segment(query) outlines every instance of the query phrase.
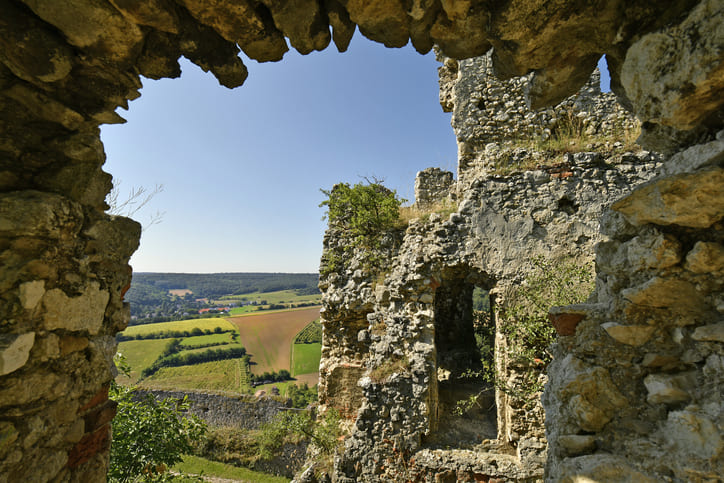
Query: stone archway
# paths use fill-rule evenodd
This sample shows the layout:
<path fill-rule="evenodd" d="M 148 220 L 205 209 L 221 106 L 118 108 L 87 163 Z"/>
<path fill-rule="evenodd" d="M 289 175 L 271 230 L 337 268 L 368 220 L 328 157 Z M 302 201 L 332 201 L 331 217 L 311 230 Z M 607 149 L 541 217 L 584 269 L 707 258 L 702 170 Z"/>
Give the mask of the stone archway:
<path fill-rule="evenodd" d="M 549 404 L 555 413 L 548 472 L 552 480 L 570 474 L 601 475 L 617 466 L 628 478 L 645 474 L 708 477 L 721 467 L 721 429 L 714 424 L 722 404 L 709 398 L 721 381 L 721 252 L 722 191 L 721 142 L 713 137 L 722 127 L 722 14 L 720 1 L 708 0 L 653 5 L 644 1 L 605 4 L 510 2 L 490 8 L 486 2 L 458 2 L 326 1 L 77 0 L 63 3 L 47 0 L 3 0 L 0 4 L 0 256 L 2 262 L 0 328 L 0 473 L 12 480 L 104 480 L 113 404 L 107 400 L 115 333 L 128 323 L 122 296 L 131 278 L 127 261 L 139 242 L 138 224 L 103 214 L 111 177 L 100 169 L 104 160 L 98 125 L 123 121 L 114 111 L 139 95 L 139 75 L 155 78 L 179 76 L 177 58 L 183 55 L 215 75 L 227 88 L 242 85 L 247 72 L 237 54 L 240 48 L 254 60 L 281 60 L 289 42 L 302 53 L 325 48 L 331 39 L 343 51 L 357 26 L 365 36 L 394 48 L 410 41 L 422 53 L 437 43 L 450 58 L 478 56 L 495 46 L 492 63 L 503 78 L 535 71 L 528 96 L 534 106 L 550 104 L 577 90 L 586 80 L 602 52 L 607 54 L 614 90 L 645 124 L 643 140 L 648 147 L 681 153 L 659 179 L 619 202 L 602 228 L 614 240 L 600 249 L 599 304 L 576 309 L 584 322 L 567 347 L 576 374 L 559 373 L 550 387 Z M 604 374 L 625 389 L 626 404 L 604 408 L 601 427 L 570 415 L 592 415 L 583 382 Z M 643 461 L 661 461 L 655 449 L 627 454 L 628 445 L 650 449 L 652 440 L 636 445 L 651 426 L 682 441 L 695 441 L 698 454 L 690 455 L 691 445 L 670 444 L 679 459 L 660 469 Z M 627 444 L 598 447 L 595 435 L 610 436 Z M 614 354 L 624 355 L 640 373 L 622 370 Z M 642 423 L 623 408 L 635 408 L 652 417 Z M 633 336 L 651 332 L 643 322 L 653 313 L 651 338 Z M 702 441 L 691 425 L 704 429 L 711 436 Z M 592 339 L 609 350 L 589 352 Z M 662 363 L 661 352 L 679 362 Z M 636 259 L 616 255 L 624 252 L 640 254 Z M 615 394 L 605 384 L 601 394 Z M 693 312 L 690 300 L 701 302 Z"/>

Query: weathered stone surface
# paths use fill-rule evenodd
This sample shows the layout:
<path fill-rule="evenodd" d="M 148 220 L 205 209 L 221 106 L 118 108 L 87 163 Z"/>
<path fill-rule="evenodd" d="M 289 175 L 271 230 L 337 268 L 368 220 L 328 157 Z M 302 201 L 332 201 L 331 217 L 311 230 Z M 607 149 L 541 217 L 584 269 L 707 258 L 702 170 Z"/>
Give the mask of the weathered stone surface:
<path fill-rule="evenodd" d="M 49 0 L 23 0 L 39 17 L 57 28 L 72 45 L 83 49 L 97 58 L 112 63 L 121 63 L 130 61 L 137 52 L 143 39 L 142 31 L 136 24 L 127 19 L 111 5 L 104 1 L 98 0 L 76 0 L 60 3 Z"/>
<path fill-rule="evenodd" d="M 0 9 L 0 60 L 18 77 L 30 82 L 54 82 L 65 78 L 71 71 L 73 65 L 74 55 L 71 48 L 55 33 L 45 28 L 44 24 L 36 19 L 26 15 L 12 3 L 4 2 Z"/>
<path fill-rule="evenodd" d="M 46 292 L 43 298 L 43 303 L 46 311 L 44 322 L 45 327 L 51 330 L 63 328 L 67 330 L 82 331 L 97 335 L 103 323 L 104 314 L 109 301 L 109 293 L 101 288 L 97 282 L 90 282 L 83 291 L 74 296 L 69 296 L 61 289 L 53 289 Z"/>
<path fill-rule="evenodd" d="M 621 343 L 633 346 L 639 346 L 645 344 L 651 337 L 655 330 L 655 326 L 628 326 L 619 324 L 615 322 L 609 322 L 602 325 L 602 327 L 612 338 Z"/>
<path fill-rule="evenodd" d="M 682 129 L 693 129 L 721 108 L 722 86 L 724 79 L 724 7 L 719 0 L 705 0 L 700 2 L 680 24 L 644 36 L 629 48 L 621 72 L 621 82 L 634 107 L 634 111 L 640 119 L 678 127 Z"/>
<path fill-rule="evenodd" d="M 137 24 L 148 26 L 160 31 L 176 34 L 180 32 L 180 21 L 174 5 L 170 0 L 109 0 L 113 5 L 117 9 L 130 18 Z"/>
<path fill-rule="evenodd" d="M 24 309 L 31 310 L 35 308 L 42 298 L 45 292 L 45 282 L 41 280 L 35 280 L 35 281 L 23 283 L 20 287 L 19 294 L 20 302 Z"/>
<path fill-rule="evenodd" d="M 724 268 L 724 246 L 718 243 L 698 241 L 693 248 L 686 256 L 685 268 L 690 271 L 698 273 L 721 272 Z"/>
<path fill-rule="evenodd" d="M 65 199 L 61 196 L 32 191 L 32 192 L 0 193 L 0 236 L 6 237 L 35 236 L 53 238 L 57 239 L 66 234 L 72 236 L 76 234 L 80 228 L 79 220 L 80 212 L 78 206 Z"/>
<path fill-rule="evenodd" d="M 417 173 L 415 180 L 415 189 L 414 193 L 415 199 L 415 205 L 419 208 L 423 209 L 426 207 L 430 207 L 436 203 L 442 202 L 450 197 L 454 181 L 452 173 L 444 171 L 438 168 L 429 168 Z"/>
<path fill-rule="evenodd" d="M 694 314 L 700 311 L 703 301 L 702 295 L 697 291 L 695 286 L 686 281 L 660 277 L 655 277 L 638 286 L 626 289 L 622 292 L 622 296 L 632 304 L 637 306 L 652 307 L 675 307 L 680 310 L 687 308 Z"/>
<path fill-rule="evenodd" d="M 26 364 L 35 340 L 35 333 L 31 332 L 14 336 L 10 335 L 4 335 L 0 336 L 0 375 L 5 375 L 17 370 Z"/>
<path fill-rule="evenodd" d="M 661 225 L 678 225 L 697 228 L 707 228 L 724 218 L 724 168 L 713 168 L 689 174 L 681 174 L 657 179 L 613 204 L 612 208 L 624 214 L 629 222 L 639 225 L 650 223 Z"/>
<path fill-rule="evenodd" d="M 592 452 L 596 448 L 595 437 L 590 435 L 562 435 L 559 439 L 560 444 L 566 451 L 569 456 L 576 456 Z"/>
<path fill-rule="evenodd" d="M 275 24 L 289 40 L 292 46 L 302 54 L 307 54 L 315 50 L 323 50 L 328 46 L 331 37 L 328 24 L 322 9 L 323 4 L 316 0 L 297 0 L 292 2 L 279 0 L 261 0 L 270 10 Z"/>
<path fill-rule="evenodd" d="M 668 404 L 674 404 L 688 401 L 692 398 L 686 388 L 694 385 L 694 373 L 685 373 L 676 375 L 662 374 L 651 374 L 644 379 L 644 383 L 648 392 L 647 401 L 653 404 L 657 404 L 661 403 Z"/>
<path fill-rule="evenodd" d="M 192 15 L 206 25 L 210 26 L 228 41 L 236 42 L 246 55 L 260 62 L 279 61 L 288 50 L 284 37 L 276 28 L 269 12 L 262 9 L 257 9 L 253 3 L 246 0 L 236 1 L 232 3 L 221 0 L 214 0 L 210 2 L 195 0 L 182 0 L 182 4 L 187 8 Z"/>
<path fill-rule="evenodd" d="M 402 3 L 388 2 L 384 0 L 341 0 L 349 14 L 351 20 L 358 25 L 360 31 L 366 38 L 382 43 L 388 47 L 404 47 L 409 41 L 409 25 L 410 19 Z"/>
<path fill-rule="evenodd" d="M 604 368 L 586 366 L 583 362 L 569 355 L 561 364 L 565 372 L 561 376 L 561 396 L 563 401 L 568 400 L 567 404 L 578 426 L 585 431 L 599 431 L 611 420 L 617 410 L 627 405 L 627 401 L 614 384 L 609 373 Z"/>
<path fill-rule="evenodd" d="M 719 322 L 721 323 L 704 326 L 697 327 L 691 335 L 692 339 L 699 341 L 709 341 L 724 342 L 724 322 Z"/>
<path fill-rule="evenodd" d="M 534 74 L 510 83 L 510 97 L 489 96 L 491 80 L 474 84 L 470 66 L 459 63 L 459 95 L 446 102 L 458 110 L 454 122 L 461 149 L 457 212 L 413 224 L 397 274 L 416 274 L 403 283 L 381 282 L 379 293 L 371 281 L 351 280 L 359 291 L 331 303 L 329 316 L 337 321 L 354 314 L 349 331 L 340 324 L 326 351 L 361 364 L 369 353 L 377 354 L 369 367 L 379 367 L 384 358 L 409 356 L 409 372 L 390 378 L 390 385 L 365 385 L 357 432 L 347 451 L 375 462 L 363 435 L 399 434 L 398 446 L 419 447 L 436 411 L 448 404 L 437 389 L 433 358 L 436 337 L 457 324 L 435 326 L 435 305 L 426 294 L 450 290 L 461 271 L 475 268 L 465 283 L 493 286 L 493 279 L 510 281 L 521 275 L 520 262 L 553 243 L 583 260 L 588 243 L 598 239 L 599 197 L 619 198 L 631 183 L 645 179 L 660 159 L 653 153 L 619 153 L 619 159 L 582 153 L 564 155 L 561 166 L 508 177 L 480 177 L 492 167 L 540 163 L 538 151 L 494 144 L 509 138 L 512 125 L 524 136 L 554 136 L 561 110 L 532 113 L 524 105 L 526 93 L 532 105 L 572 95 L 586 80 L 596 58 L 606 52 L 613 91 L 645 120 L 642 139 L 648 149 L 685 150 L 662 170 L 659 182 L 634 194 L 634 208 L 623 217 L 609 216 L 603 223 L 608 240 L 601 245 L 594 309 L 559 349 L 559 362 L 569 353 L 605 371 L 631 402 L 596 432 L 597 451 L 615 454 L 611 460 L 579 459 L 583 477 L 637 478 L 715 480 L 722 465 L 715 446 L 701 450 L 712 458 L 663 458 L 654 428 L 662 427 L 666 416 L 644 401 L 639 348 L 607 341 L 599 326 L 614 319 L 624 326 L 661 325 L 645 346 L 662 371 L 693 370 L 706 385 L 689 390 L 696 417 L 672 434 L 688 432 L 694 442 L 719 420 L 722 366 L 719 342 L 692 339 L 697 329 L 719 323 L 724 307 L 720 272 L 705 269 L 719 262 L 697 242 L 721 244 L 721 140 L 713 137 L 722 127 L 722 8 L 718 0 L 610 3 L 513 1 L 494 5 L 475 0 L 410 2 L 338 0 L 265 4 L 250 0 L 74 0 L 70 1 L 26 0 L 2 3 L 0 11 L 0 204 L 1 315 L 7 335 L 35 331 L 53 297 L 81 308 L 80 297 L 107 306 L 88 323 L 71 316 L 69 327 L 54 313 L 56 333 L 39 335 L 24 366 L 0 380 L 0 410 L 19 434 L 3 442 L 0 474 L 12 481 L 103 481 L 107 464 L 107 433 L 69 433 L 73 421 L 30 414 L 64 402 L 79 405 L 110 380 L 109 362 L 115 348 L 112 334 L 128 321 L 120 294 L 129 278 L 127 250 L 133 250 L 135 231 L 122 223 L 100 223 L 111 178 L 100 171 L 103 160 L 98 124 L 123 121 L 115 111 L 139 95 L 141 73 L 156 78 L 179 75 L 177 60 L 182 54 L 232 88 L 247 78 L 237 45 L 255 60 L 279 60 L 287 49 L 284 33 L 302 50 L 321 45 L 331 23 L 338 48 L 344 51 L 358 23 L 362 33 L 389 45 L 412 44 L 423 53 L 437 42 L 445 53 L 462 59 L 496 49 L 483 63 L 503 76 Z M 518 448 L 520 479 L 539 474 L 543 440 L 531 422 L 542 418 L 542 409 L 520 411 L 501 398 L 500 434 Z M 560 469 L 568 459 L 561 451 L 556 431 L 575 435 L 578 422 L 601 409 L 588 397 L 571 393 L 565 404 L 550 396 L 549 480 L 568 478 Z M 562 104 L 584 114 L 586 132 L 608 127 L 595 121 L 603 104 L 590 83 L 581 95 Z M 430 466 L 426 479 L 496 479 L 496 475 L 467 473 L 463 466 L 473 452 L 454 458 L 443 453 L 440 460 L 457 466 L 446 469 Z M 678 295 L 667 304 L 631 306 L 621 295 L 652 301 L 682 283 L 695 288 L 697 306 Z M 397 407 L 387 408 L 396 423 L 375 419 L 373 408 L 397 395 Z M 461 348 L 454 343 L 440 352 L 441 360 L 453 360 Z M 635 468 L 615 474 L 605 462 Z M 662 225 L 659 234 L 637 223 Z M 663 279 L 653 294 L 646 282 Z M 671 325 L 694 325 L 668 334 Z M 551 393 L 561 379 L 553 373 Z M 70 446 L 78 447 L 68 467 Z M 692 256 L 681 266 L 684 248 Z M 389 239 L 388 251 L 400 241 Z M 327 280 L 334 293 L 340 286 Z"/>
<path fill-rule="evenodd" d="M 560 473 L 555 476 L 556 480 L 565 483 L 582 483 L 592 481 L 604 481 L 612 483 L 656 483 L 659 479 L 650 477 L 634 468 L 623 458 L 605 454 L 596 454 L 576 457 L 565 460 L 559 469 Z"/>
<path fill-rule="evenodd" d="M 707 459 L 720 456 L 724 450 L 724 439 L 720 428 L 696 406 L 691 406 L 681 411 L 671 411 L 668 415 L 665 428 L 668 438 L 669 446 L 677 452 L 679 457 L 688 458 L 700 458 Z"/>

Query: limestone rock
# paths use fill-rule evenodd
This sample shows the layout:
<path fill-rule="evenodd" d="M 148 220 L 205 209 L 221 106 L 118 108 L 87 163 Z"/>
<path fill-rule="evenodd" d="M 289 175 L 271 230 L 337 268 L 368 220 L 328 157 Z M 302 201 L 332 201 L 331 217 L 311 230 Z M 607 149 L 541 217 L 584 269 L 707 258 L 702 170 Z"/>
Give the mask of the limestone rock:
<path fill-rule="evenodd" d="M 270 15 L 263 15 L 263 10 L 257 9 L 253 3 L 247 0 L 239 0 L 232 3 L 221 0 L 206 1 L 196 0 L 181 0 L 181 2 L 195 18 L 217 31 L 222 37 L 231 42 L 236 42 L 243 51 L 251 58 L 260 62 L 275 61 L 280 60 L 288 49 L 282 33 L 277 30 Z"/>
<path fill-rule="evenodd" d="M 111 5 L 105 2 L 90 0 L 74 0 L 62 3 L 46 0 L 22 0 L 29 7 L 41 18 L 58 29 L 71 44 L 110 62 L 128 62 L 139 50 L 143 37 L 141 29 L 134 23 L 127 19 Z"/>
<path fill-rule="evenodd" d="M 724 270 L 724 246 L 718 243 L 700 241 L 695 244 L 693 249 L 686 255 L 686 259 L 685 268 L 690 271 L 696 273 L 704 273 L 719 272 Z"/>
<path fill-rule="evenodd" d="M 614 322 L 610 322 L 602 324 L 602 328 L 614 339 L 621 343 L 633 346 L 639 346 L 645 344 L 651 337 L 655 330 L 655 326 L 630 326 L 624 325 Z"/>
<path fill-rule="evenodd" d="M 569 355 L 559 364 L 563 371 L 561 375 L 561 397 L 568 400 L 567 406 L 579 427 L 586 431 L 599 431 L 612 419 L 616 411 L 627 404 L 627 400 L 620 392 L 612 381 L 609 373 L 604 368 L 588 366 L 581 361 Z"/>
<path fill-rule="evenodd" d="M 640 285 L 622 290 L 623 297 L 633 305 L 629 311 L 642 310 L 646 307 L 670 308 L 675 307 L 677 312 L 687 317 L 679 323 L 688 324 L 693 323 L 704 308 L 704 300 L 701 294 L 697 291 L 695 286 L 687 281 L 670 278 L 655 277 Z"/>
<path fill-rule="evenodd" d="M 33 347 L 35 340 L 35 332 L 31 332 L 15 336 L 11 335 L 6 335 L 0 336 L 0 375 L 8 374 L 24 366 L 28 360 L 31 348 Z"/>
<path fill-rule="evenodd" d="M 637 189 L 633 193 L 614 203 L 611 208 L 624 214 L 629 222 L 639 225 L 650 223 L 661 225 L 679 225 L 698 228 L 706 228 L 724 218 L 724 169 L 712 168 L 688 174 L 681 174 L 656 179 Z"/>
<path fill-rule="evenodd" d="M 591 435 L 561 435 L 559 438 L 559 443 L 566 451 L 569 456 L 576 456 L 592 452 L 596 448 L 595 437 Z"/>
<path fill-rule="evenodd" d="M 691 336 L 693 340 L 701 341 L 705 341 L 724 342 L 724 322 L 720 322 L 720 323 L 697 327 Z"/>
<path fill-rule="evenodd" d="M 671 411 L 668 416 L 664 430 L 668 444 L 673 448 L 680 457 L 687 458 L 712 458 L 721 454 L 724 449 L 724 440 L 720 428 L 696 406 L 691 406 L 681 411 Z"/>
<path fill-rule="evenodd" d="M 276 25 L 289 39 L 292 46 L 302 54 L 307 54 L 315 50 L 322 50 L 326 48 L 331 38 L 327 21 L 323 12 L 321 3 L 316 0 L 297 0 L 292 2 L 279 0 L 261 0 L 269 9 Z"/>
<path fill-rule="evenodd" d="M 691 397 L 686 388 L 693 385 L 694 374 L 690 372 L 675 375 L 663 374 L 651 374 L 644 379 L 644 383 L 648 392 L 647 401 L 652 404 L 674 404 L 688 401 Z"/>
<path fill-rule="evenodd" d="M 45 282 L 42 280 L 37 280 L 23 283 L 20 287 L 20 302 L 24 309 L 31 310 L 35 308 L 42 298 L 45 292 Z"/>
<path fill-rule="evenodd" d="M 605 454 L 593 454 L 564 460 L 558 469 L 559 474 L 555 475 L 558 482 L 565 483 L 581 483 L 591 481 L 598 481 L 610 483 L 658 483 L 659 479 L 650 477 L 638 471 L 623 458 L 617 456 Z"/>
<path fill-rule="evenodd" d="M 79 207 L 61 196 L 34 191 L 22 192 L 0 193 L 0 236 L 8 237 L 35 236 L 58 239 L 65 234 L 73 236 L 79 231 L 82 217 Z"/>
<path fill-rule="evenodd" d="M 66 77 L 72 69 L 74 57 L 72 49 L 55 33 L 46 28 L 43 23 L 32 17 L 25 15 L 11 3 L 5 2 L 0 8 L 0 59 L 17 77 L 33 83 L 42 82 L 56 82 Z"/>
<path fill-rule="evenodd" d="M 86 331 L 91 334 L 97 334 L 103 323 L 104 315 L 110 296 L 106 290 L 101 289 L 97 282 L 90 282 L 84 291 L 75 296 L 68 296 L 60 289 L 52 289 L 46 292 L 43 298 L 43 304 L 46 311 L 44 321 L 45 327 L 50 330 L 61 329 L 77 331 Z"/>
<path fill-rule="evenodd" d="M 361 33 L 369 39 L 382 43 L 388 47 L 403 47 L 409 42 L 409 25 L 410 19 L 402 4 L 383 0 L 344 0 L 343 4 L 348 12 L 351 20 L 358 25 Z"/>
<path fill-rule="evenodd" d="M 41 91 L 22 84 L 17 84 L 3 92 L 3 95 L 14 100 L 30 111 L 31 113 L 44 120 L 59 124 L 68 129 L 75 130 L 79 128 L 85 119 L 81 114 L 58 101 L 49 97 Z"/>
<path fill-rule="evenodd" d="M 180 32 L 180 21 L 175 9 L 175 5 L 169 0 L 109 0 L 117 9 L 130 18 L 137 24 L 148 26 L 161 31 L 176 34 Z"/>
<path fill-rule="evenodd" d="M 626 55 L 621 72 L 621 82 L 639 118 L 683 129 L 691 129 L 722 108 L 722 84 L 724 77 L 724 7 L 719 0 L 705 0 L 700 2 L 680 24 L 644 36 L 632 45 Z"/>
<path fill-rule="evenodd" d="M 356 27 L 349 17 L 349 13 L 342 5 L 339 0 L 325 0 L 325 6 L 329 20 L 330 26 L 333 29 L 332 38 L 339 52 L 345 52 L 349 45 L 354 34 Z"/>

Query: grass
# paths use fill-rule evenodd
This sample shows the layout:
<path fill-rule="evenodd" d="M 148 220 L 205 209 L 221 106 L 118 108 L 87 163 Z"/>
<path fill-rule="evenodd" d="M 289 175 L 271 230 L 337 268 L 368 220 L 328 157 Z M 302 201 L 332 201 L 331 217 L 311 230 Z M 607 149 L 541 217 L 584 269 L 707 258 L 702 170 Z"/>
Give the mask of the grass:
<path fill-rule="evenodd" d="M 236 316 L 258 311 L 259 306 L 251 305 L 247 305 L 247 306 L 231 308 L 230 312 L 229 312 L 231 316 Z"/>
<path fill-rule="evenodd" d="M 178 353 L 182 354 L 197 353 L 204 352 L 209 350 L 237 348 L 244 347 L 242 344 L 236 343 L 230 343 L 216 346 L 205 347 L 183 350 Z"/>
<path fill-rule="evenodd" d="M 453 213 L 457 212 L 458 206 L 457 202 L 455 202 L 448 200 L 442 200 L 422 209 L 415 205 L 402 207 L 400 209 L 399 227 L 402 228 L 406 227 L 412 219 L 422 219 L 426 222 L 433 213 L 440 215 L 444 219 L 448 218 Z"/>
<path fill-rule="evenodd" d="M 278 304 L 321 303 L 321 294 L 305 295 L 298 295 L 295 290 L 283 290 L 272 292 L 256 292 L 240 295 L 229 295 L 223 296 L 215 301 L 220 303 L 237 302 L 250 302 L 255 301 L 259 302 L 264 301 L 268 304 Z M 256 306 L 249 306 L 255 311 Z"/>
<path fill-rule="evenodd" d="M 202 319 L 195 319 L 179 321 L 157 323 L 132 326 L 126 329 L 123 334 L 128 335 L 145 334 L 170 330 L 189 331 L 195 328 L 199 328 L 203 330 L 207 329 L 212 330 L 216 327 L 220 327 L 224 330 L 233 330 L 236 328 L 226 320 L 222 318 L 204 318 Z"/>
<path fill-rule="evenodd" d="M 211 461 L 197 456 L 185 455 L 181 463 L 177 464 L 173 469 L 187 474 L 200 474 L 244 482 L 257 483 L 288 483 L 290 480 L 286 478 L 253 471 L 245 468 L 237 467 L 223 463 Z"/>
<path fill-rule="evenodd" d="M 198 364 L 173 367 L 164 367 L 148 378 L 141 381 L 140 386 L 146 388 L 164 389 L 171 390 L 178 389 L 185 390 L 211 390 L 241 392 L 245 392 L 248 388 L 244 365 L 239 358 L 229 360 L 206 362 Z"/>
<path fill-rule="evenodd" d="M 118 351 L 125 356 L 127 362 L 132 369 L 130 381 L 127 377 L 119 376 L 118 383 L 129 384 L 135 383 L 138 379 L 142 370 L 151 365 L 161 353 L 168 343 L 169 339 L 149 339 L 147 340 L 140 340 L 126 341 L 119 343 Z"/>
<path fill-rule="evenodd" d="M 573 111 L 568 111 L 561 116 L 557 125 L 551 135 L 545 139 L 541 136 L 523 138 L 513 141 L 509 148 L 521 148 L 545 153 L 543 160 L 528 155 L 526 162 L 517 164 L 501 163 L 494 166 L 494 173 L 501 175 L 505 175 L 515 172 L 538 169 L 541 165 L 546 166 L 561 162 L 562 155 L 569 153 L 574 153 L 590 151 L 607 152 L 618 154 L 630 151 L 636 151 L 641 148 L 636 142 L 641 129 L 629 129 L 621 127 L 613 132 L 605 134 L 587 134 L 583 120 L 577 117 Z M 617 147 L 613 147 L 617 143 L 621 144 Z"/>
<path fill-rule="evenodd" d="M 184 347 L 199 345 L 213 344 L 220 343 L 226 343 L 224 344 L 232 343 L 232 333 L 223 333 L 221 334 L 213 334 L 209 335 L 195 336 L 184 338 L 181 342 L 181 346 Z"/>
<path fill-rule="evenodd" d="M 308 344 L 292 344 L 292 365 L 291 372 L 293 376 L 301 374 L 315 373 L 319 371 L 319 365 L 321 357 L 321 343 L 310 343 Z"/>

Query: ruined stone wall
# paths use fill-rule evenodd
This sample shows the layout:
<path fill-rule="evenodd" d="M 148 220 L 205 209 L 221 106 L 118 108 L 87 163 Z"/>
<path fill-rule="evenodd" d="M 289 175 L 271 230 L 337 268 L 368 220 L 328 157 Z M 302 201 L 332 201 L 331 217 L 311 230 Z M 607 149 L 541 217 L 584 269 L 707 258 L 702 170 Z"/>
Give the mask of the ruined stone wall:
<path fill-rule="evenodd" d="M 189 405 L 188 412 L 197 416 L 213 427 L 230 427 L 242 429 L 258 429 L 264 424 L 270 422 L 279 412 L 289 409 L 284 403 L 274 399 L 266 397 L 258 398 L 246 395 L 230 396 L 210 393 L 155 390 L 146 391 L 138 390 L 139 395 L 149 393 L 158 399 L 172 398 L 178 400 L 183 400 L 185 396 Z"/>
<path fill-rule="evenodd" d="M 596 69 L 586 84 L 574 95 L 553 106 L 532 110 L 527 103 L 533 75 L 500 80 L 493 75 L 492 50 L 484 56 L 458 61 L 437 54 L 443 65 L 439 68 L 440 74 L 441 104 L 444 110 L 453 114 L 451 121 L 458 145 L 458 178 L 462 186 L 479 174 L 517 166 L 524 162 L 530 164 L 551 164 L 550 156 L 545 147 L 555 141 L 565 147 L 567 139 L 576 137 L 585 142 L 584 150 L 610 153 L 615 149 L 614 144 L 629 136 L 635 138 L 640 130 L 640 123 L 631 113 L 625 110 L 612 92 L 602 93 L 600 86 L 600 73 Z"/>
<path fill-rule="evenodd" d="M 106 386 L 113 376 L 111 358 L 115 349 L 114 334 L 125 326 L 127 318 L 121 295 L 129 280 L 128 258 L 138 244 L 139 228 L 135 223 L 105 215 L 103 198 L 111 187 L 110 176 L 100 170 L 104 160 L 98 125 L 124 121 L 115 111 L 140 95 L 141 76 L 157 79 L 181 75 L 177 60 L 182 54 L 228 87 L 241 86 L 248 73 L 237 53 L 241 51 L 259 62 L 280 60 L 290 45 L 304 54 L 325 48 L 331 40 L 344 52 L 357 27 L 364 36 L 393 48 L 410 42 L 422 53 L 438 45 L 445 56 L 458 59 L 480 56 L 494 47 L 491 60 L 496 76 L 507 78 L 534 73 L 526 94 L 535 109 L 564 100 L 585 84 L 602 53 L 606 53 L 614 92 L 642 121 L 644 147 L 672 153 L 709 141 L 724 125 L 723 34 L 721 1 L 711 0 L 600 2 L 481 2 L 418 2 L 337 0 L 288 2 L 245 0 L 69 0 L 0 0 L 0 307 L 0 479 L 11 481 L 102 481 L 105 471 L 112 404 L 106 401 Z M 682 247 L 690 254 L 689 240 L 716 244 L 721 197 L 718 188 L 676 190 L 682 179 L 718 180 L 721 160 L 715 156 L 706 168 L 693 161 L 676 174 L 664 173 L 672 187 L 664 199 L 686 199 L 691 219 L 714 220 L 706 227 L 686 225 L 668 211 L 652 220 L 636 215 L 660 203 L 658 186 L 644 192 L 646 201 L 634 203 L 626 214 L 635 229 L 625 235 L 647 231 L 646 224 L 685 226 Z M 370 312 L 371 284 L 361 297 L 348 299 L 357 325 L 363 326 Z M 558 472 L 552 479 L 575 474 L 578 467 L 555 449 L 548 464 Z M 352 330 L 340 335 L 356 362 L 368 341 Z M 695 283 L 695 288 L 707 301 L 720 289 L 715 285 Z M 610 320 L 627 325 L 629 318 L 609 302 Z M 704 245 L 693 253 L 716 253 L 717 245 Z M 671 418 L 697 413 L 673 408 Z M 602 287 L 616 278 L 601 272 Z M 656 458 L 653 452 L 635 453 L 636 458 Z M 679 440 L 698 432 L 687 428 Z M 721 434 L 721 422 L 715 422 L 713 433 Z M 703 160 L 706 156 L 691 152 L 691 159 Z M 677 298 L 673 309 L 688 306 Z M 683 341 L 688 341 L 688 327 L 682 328 Z M 704 341 L 707 346 L 720 347 L 721 342 Z M 704 368 L 694 367 L 698 382 Z M 604 347 L 615 342 L 599 338 Z M 719 457 L 716 449 L 702 452 Z M 643 392 L 630 396 L 635 403 Z M 659 273 L 666 280 L 675 275 Z"/>
<path fill-rule="evenodd" d="M 547 475 L 554 481 L 564 474 L 603 478 L 613 481 L 719 481 L 724 467 L 724 407 L 721 396 L 724 390 L 724 339 L 722 273 L 724 266 L 724 233 L 721 221 L 724 216 L 724 132 L 720 132 L 718 140 L 684 150 L 664 163 L 654 179 L 615 203 L 602 222 L 602 231 L 611 238 L 596 248 L 597 288 L 590 305 L 556 309 L 554 317 L 573 312 L 580 321 L 572 334 L 559 338 L 545 396 L 546 424 L 550 445 Z"/>
<path fill-rule="evenodd" d="M 464 191 L 456 212 L 444 218 L 435 213 L 412 221 L 389 258 L 382 276 L 365 271 L 359 252 L 321 280 L 324 301 L 323 320 L 325 347 L 321 369 L 320 403 L 350 412 L 355 423 L 337 474 L 338 481 L 433 481 L 449 473 L 462 480 L 481 476 L 524 482 L 542 477 L 546 446 L 542 408 L 516 407 L 501 393 L 489 388 L 479 404 L 489 410 L 472 410 L 459 417 L 453 414 L 455 403 L 487 389 L 483 382 L 461 378 L 466 369 L 473 368 L 480 357 L 472 335 L 472 288 L 476 286 L 492 290 L 503 298 L 510 287 L 520 283 L 532 269 L 531 259 L 538 255 L 555 258 L 571 256 L 583 263 L 592 261 L 594 244 L 603 239 L 598 232 L 598 215 L 613 200 L 629 192 L 631 187 L 650 178 L 660 162 L 656 155 L 644 151 L 607 158 L 593 152 L 571 155 L 564 171 L 559 168 L 479 177 Z M 343 383 L 347 389 L 354 383 L 360 391 L 341 406 L 334 386 Z M 437 169 L 421 172 L 416 184 L 424 190 L 424 180 L 432 179 L 433 191 L 440 177 Z M 331 226 L 326 239 L 327 252 L 336 248 L 332 242 L 347 244 Z M 348 326 L 343 314 L 358 313 Z"/>

